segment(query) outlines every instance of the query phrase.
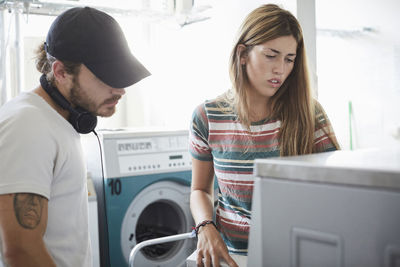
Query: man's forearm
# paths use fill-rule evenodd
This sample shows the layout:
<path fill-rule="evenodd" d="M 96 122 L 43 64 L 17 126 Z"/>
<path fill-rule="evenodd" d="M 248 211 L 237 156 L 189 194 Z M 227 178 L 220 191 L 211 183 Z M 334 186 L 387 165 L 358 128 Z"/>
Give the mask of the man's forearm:
<path fill-rule="evenodd" d="M 6 266 L 15 267 L 21 266 L 28 267 L 37 267 L 41 266 L 52 267 L 56 267 L 57 266 L 44 245 L 29 246 L 25 246 L 6 251 L 4 251 L 4 256 L 3 260 L 6 262 Z"/>

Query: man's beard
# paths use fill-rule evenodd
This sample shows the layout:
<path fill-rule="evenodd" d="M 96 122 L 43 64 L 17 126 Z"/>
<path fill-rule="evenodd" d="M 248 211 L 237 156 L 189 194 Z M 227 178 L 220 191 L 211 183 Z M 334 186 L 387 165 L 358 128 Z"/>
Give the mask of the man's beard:
<path fill-rule="evenodd" d="M 72 83 L 73 81 L 73 87 L 71 88 L 70 99 L 72 105 L 78 106 L 88 111 L 97 116 L 105 117 L 109 117 L 115 113 L 115 106 L 111 108 L 109 108 L 104 112 L 100 112 L 99 110 L 102 105 L 114 102 L 120 99 L 122 97 L 119 95 L 115 95 L 111 98 L 107 99 L 102 103 L 100 105 L 96 105 L 95 101 L 92 100 L 82 88 L 79 82 L 76 77 L 74 77 Z"/>

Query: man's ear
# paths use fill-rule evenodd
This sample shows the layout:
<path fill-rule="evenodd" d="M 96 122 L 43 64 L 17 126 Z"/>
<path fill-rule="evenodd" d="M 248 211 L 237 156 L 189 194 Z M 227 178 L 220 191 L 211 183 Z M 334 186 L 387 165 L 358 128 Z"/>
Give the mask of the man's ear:
<path fill-rule="evenodd" d="M 247 60 L 247 47 L 243 44 L 239 44 L 237 47 L 236 52 L 237 58 L 241 59 L 240 60 L 240 64 L 242 65 L 245 65 Z"/>
<path fill-rule="evenodd" d="M 59 90 L 62 88 L 69 88 L 71 85 L 71 81 L 72 81 L 71 77 L 72 75 L 67 73 L 64 65 L 61 61 L 57 60 L 52 63 L 52 68 L 53 74 L 55 81 L 55 83 Z"/>
<path fill-rule="evenodd" d="M 53 62 L 52 67 L 53 74 L 56 79 L 61 79 L 65 78 L 65 74 L 66 74 L 65 70 L 64 65 L 61 61 L 57 60 Z"/>

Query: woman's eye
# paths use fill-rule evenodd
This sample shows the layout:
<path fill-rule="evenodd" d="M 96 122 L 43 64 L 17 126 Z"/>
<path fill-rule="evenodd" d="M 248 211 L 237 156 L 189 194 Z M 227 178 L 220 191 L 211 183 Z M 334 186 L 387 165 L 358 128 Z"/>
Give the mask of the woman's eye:
<path fill-rule="evenodd" d="M 294 61 L 294 59 L 287 58 L 286 61 L 289 63 L 293 63 Z"/>
<path fill-rule="evenodd" d="M 264 55 L 268 58 L 271 59 L 277 57 L 274 55 Z"/>

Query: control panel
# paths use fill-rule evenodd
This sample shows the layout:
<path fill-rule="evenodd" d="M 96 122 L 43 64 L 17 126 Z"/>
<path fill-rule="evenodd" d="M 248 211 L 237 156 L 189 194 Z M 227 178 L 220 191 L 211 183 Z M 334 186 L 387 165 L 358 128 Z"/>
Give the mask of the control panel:
<path fill-rule="evenodd" d="M 123 137 L 114 138 L 111 136 L 104 135 L 104 158 L 109 167 L 106 174 L 107 177 L 117 177 L 133 175 L 138 175 L 162 172 L 171 172 L 191 169 L 191 158 L 188 149 L 188 135 L 187 131 L 180 131 L 178 132 L 166 132 L 165 134 L 151 135 L 130 135 Z"/>

